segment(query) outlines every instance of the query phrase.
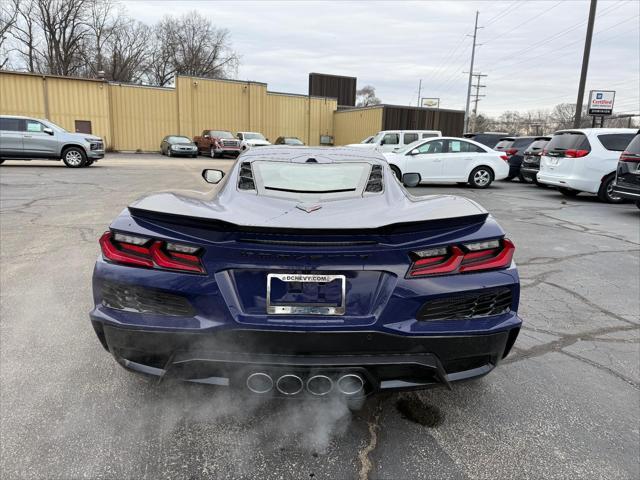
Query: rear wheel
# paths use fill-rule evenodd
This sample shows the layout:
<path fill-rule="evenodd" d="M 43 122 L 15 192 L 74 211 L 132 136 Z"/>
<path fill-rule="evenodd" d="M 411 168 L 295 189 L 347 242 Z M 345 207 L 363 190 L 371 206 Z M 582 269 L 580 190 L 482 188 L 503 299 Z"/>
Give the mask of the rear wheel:
<path fill-rule="evenodd" d="M 94 160 L 87 160 L 85 167 L 86 165 L 87 167 L 92 165 L 94 162 Z"/>
<path fill-rule="evenodd" d="M 617 204 L 624 203 L 625 200 L 613 191 L 613 187 L 615 180 L 615 175 L 608 175 L 602 182 L 599 190 L 597 194 L 599 199 L 604 202 L 608 203 Z"/>
<path fill-rule="evenodd" d="M 518 176 L 521 183 L 533 183 L 533 179 L 529 177 L 524 176 L 521 172 Z"/>
<path fill-rule="evenodd" d="M 567 197 L 576 197 L 580 192 L 580 191 L 568 188 L 562 187 L 558 187 L 558 191 L 563 195 Z"/>
<path fill-rule="evenodd" d="M 81 148 L 75 147 L 69 147 L 63 152 L 62 157 L 63 161 L 67 167 L 74 168 L 79 168 L 85 166 L 87 161 L 85 152 Z"/>
<path fill-rule="evenodd" d="M 481 166 L 475 168 L 471 173 L 469 177 L 468 182 L 471 186 L 475 188 L 482 189 L 489 187 L 492 182 L 494 177 L 493 172 L 489 167 Z"/>
<path fill-rule="evenodd" d="M 4 159 L 0 159 L 0 164 L 2 164 L 5 160 Z"/>
<path fill-rule="evenodd" d="M 400 170 L 397 166 L 393 165 L 390 165 L 390 167 L 397 179 L 401 181 L 402 179 L 401 171 Z"/>
<path fill-rule="evenodd" d="M 640 209 L 640 200 L 638 201 L 636 201 L 635 204 L 638 209 Z"/>

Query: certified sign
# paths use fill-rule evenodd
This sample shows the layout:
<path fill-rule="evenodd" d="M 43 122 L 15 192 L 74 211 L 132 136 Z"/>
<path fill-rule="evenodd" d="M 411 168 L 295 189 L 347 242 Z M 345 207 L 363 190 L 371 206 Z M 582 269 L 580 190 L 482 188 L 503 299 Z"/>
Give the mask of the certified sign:
<path fill-rule="evenodd" d="M 591 90 L 590 93 L 588 108 L 588 115 L 600 116 L 612 114 L 613 110 L 615 95 L 615 91 Z"/>
<path fill-rule="evenodd" d="M 424 108 L 439 108 L 440 99 L 438 98 L 422 98 L 421 101 L 421 106 Z"/>

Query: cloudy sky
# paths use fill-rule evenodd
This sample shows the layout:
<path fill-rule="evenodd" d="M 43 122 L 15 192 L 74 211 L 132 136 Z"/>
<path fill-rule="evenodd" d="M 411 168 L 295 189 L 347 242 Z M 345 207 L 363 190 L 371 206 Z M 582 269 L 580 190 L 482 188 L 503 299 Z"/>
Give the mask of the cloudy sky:
<path fill-rule="evenodd" d="M 418 103 L 418 81 L 422 78 L 422 97 L 441 97 L 441 108 L 463 109 L 465 102 L 469 62 L 475 10 L 480 11 L 478 41 L 475 71 L 489 75 L 483 80 L 485 96 L 479 104 L 479 112 L 495 115 L 507 110 L 523 110 L 549 107 L 561 102 L 575 102 L 580 71 L 589 6 L 588 0 L 571 0 L 372 2 L 261 1 L 257 2 L 124 1 L 130 16 L 151 24 L 167 14 L 178 15 L 194 9 L 211 18 L 215 24 L 230 31 L 234 49 L 242 56 L 238 79 L 267 82 L 271 91 L 307 93 L 309 71 L 358 77 L 358 86 L 373 85 L 384 103 L 405 105 Z M 616 112 L 638 112 L 640 108 L 640 3 L 636 0 L 599 0 L 586 89 L 616 89 Z"/>

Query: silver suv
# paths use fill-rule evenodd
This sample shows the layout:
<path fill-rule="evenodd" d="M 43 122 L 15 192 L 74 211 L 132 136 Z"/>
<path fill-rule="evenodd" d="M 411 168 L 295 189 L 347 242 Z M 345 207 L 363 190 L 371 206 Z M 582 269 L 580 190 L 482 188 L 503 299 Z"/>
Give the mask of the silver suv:
<path fill-rule="evenodd" d="M 8 159 L 43 159 L 58 160 L 62 159 L 66 166 L 74 168 L 88 166 L 99 159 L 103 158 L 105 153 L 103 140 L 99 137 L 82 133 L 71 133 L 59 126 L 47 120 L 16 116 L 2 115 L 0 119 L 0 163 Z"/>

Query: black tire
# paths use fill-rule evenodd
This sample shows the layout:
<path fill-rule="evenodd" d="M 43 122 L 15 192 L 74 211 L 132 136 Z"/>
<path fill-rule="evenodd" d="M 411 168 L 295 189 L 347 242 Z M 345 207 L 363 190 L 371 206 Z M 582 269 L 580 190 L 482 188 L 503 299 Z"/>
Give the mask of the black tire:
<path fill-rule="evenodd" d="M 580 191 L 568 188 L 562 187 L 558 187 L 558 191 L 563 195 L 567 197 L 571 197 L 572 198 L 577 196 L 580 192 Z"/>
<path fill-rule="evenodd" d="M 516 177 L 511 176 L 509 176 L 507 177 L 502 181 L 511 181 Z"/>
<path fill-rule="evenodd" d="M 80 168 L 86 166 L 87 160 L 86 155 L 83 149 L 78 147 L 67 147 L 62 153 L 62 159 L 66 166 L 70 168 Z"/>
<path fill-rule="evenodd" d="M 639 200 L 635 202 L 636 207 L 639 209 L 640 209 L 640 200 Z"/>
<path fill-rule="evenodd" d="M 93 165 L 94 161 L 95 160 L 87 160 L 86 165 L 84 166 L 88 167 L 92 165 Z"/>
<path fill-rule="evenodd" d="M 548 185 L 540 182 L 539 182 L 536 177 L 533 181 L 537 187 L 544 188 L 548 188 Z"/>
<path fill-rule="evenodd" d="M 168 157 L 172 157 L 171 150 L 169 149 L 167 149 L 167 155 Z"/>
<path fill-rule="evenodd" d="M 390 165 L 390 167 L 397 179 L 401 182 L 402 182 L 402 175 L 400 170 L 397 166 L 393 165 Z"/>
<path fill-rule="evenodd" d="M 468 182 L 473 188 L 482 189 L 488 188 L 492 183 L 494 178 L 494 174 L 491 168 L 484 166 L 479 166 L 474 169 L 469 175 Z"/>
<path fill-rule="evenodd" d="M 613 191 L 613 185 L 615 181 L 615 175 L 611 174 L 605 178 L 602 182 L 599 190 L 597 194 L 598 197 L 602 202 L 614 204 L 620 204 L 625 202 L 625 199 L 617 195 Z"/>
<path fill-rule="evenodd" d="M 193 154 L 192 153 L 191 158 L 197 158 L 197 154 Z"/>
<path fill-rule="evenodd" d="M 214 147 L 210 147 L 210 157 L 212 158 L 216 158 L 216 155 Z"/>
<path fill-rule="evenodd" d="M 457 185 L 462 186 L 466 186 L 469 184 L 466 182 L 457 182 L 456 181 Z"/>
<path fill-rule="evenodd" d="M 0 159 L 0 164 L 4 163 L 5 160 L 4 159 Z"/>

